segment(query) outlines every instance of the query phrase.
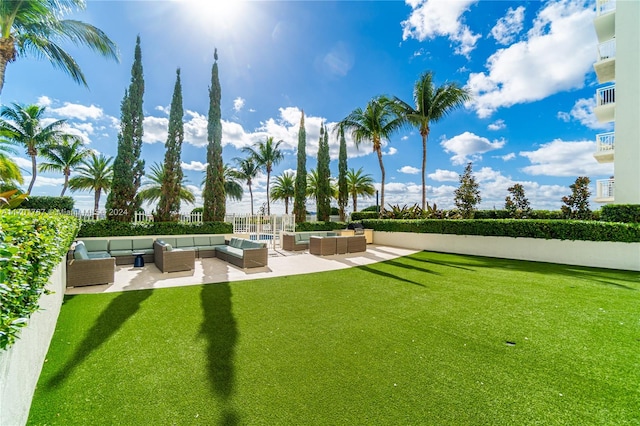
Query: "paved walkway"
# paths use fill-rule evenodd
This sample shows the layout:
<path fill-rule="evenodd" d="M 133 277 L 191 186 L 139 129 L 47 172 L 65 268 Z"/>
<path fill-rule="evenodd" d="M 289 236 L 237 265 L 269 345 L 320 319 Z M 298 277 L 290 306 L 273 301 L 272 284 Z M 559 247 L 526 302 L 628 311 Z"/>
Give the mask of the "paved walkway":
<path fill-rule="evenodd" d="M 308 251 L 300 252 L 291 252 L 279 250 L 270 250 L 268 262 L 268 266 L 244 270 L 221 260 L 216 258 L 196 259 L 194 271 L 164 273 L 160 272 L 155 265 L 151 263 L 142 268 L 135 268 L 131 265 L 116 266 L 115 280 L 113 284 L 72 288 L 66 289 L 66 294 L 102 293 L 144 289 L 152 289 L 220 282 L 225 282 L 293 275 L 341 269 L 360 265 L 364 265 L 391 259 L 415 253 L 415 250 L 369 244 L 366 252 L 324 256 L 310 255 Z"/>

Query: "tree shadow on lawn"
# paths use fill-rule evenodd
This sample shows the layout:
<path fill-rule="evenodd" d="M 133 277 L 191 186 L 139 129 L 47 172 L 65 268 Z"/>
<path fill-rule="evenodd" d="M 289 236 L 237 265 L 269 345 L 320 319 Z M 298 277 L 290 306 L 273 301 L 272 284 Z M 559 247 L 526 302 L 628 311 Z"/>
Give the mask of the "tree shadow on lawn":
<path fill-rule="evenodd" d="M 463 255 L 435 252 L 424 251 L 425 254 L 434 253 L 443 254 L 448 256 L 465 257 L 471 258 L 468 262 L 457 260 L 446 260 L 424 259 L 413 256 L 408 258 L 417 261 L 473 271 L 477 268 L 488 268 L 509 270 L 547 275 L 553 274 L 586 280 L 596 283 L 632 291 L 637 291 L 640 286 L 640 280 L 637 273 L 632 271 L 612 270 L 600 268 L 591 268 L 579 266 L 520 260 L 507 259 L 468 255 Z M 626 285 L 608 280 L 603 278 L 605 275 L 619 281 L 627 282 L 636 285 L 635 287 Z"/>
<path fill-rule="evenodd" d="M 208 341 L 207 354 L 209 380 L 212 390 L 219 400 L 223 409 L 219 425 L 235 425 L 239 423 L 238 415 L 232 407 L 231 400 L 234 389 L 234 353 L 238 335 L 236 323 L 232 310 L 231 291 L 229 283 L 203 284 L 201 291 L 201 302 L 203 313 L 203 321 L 201 325 L 200 334 Z"/>
<path fill-rule="evenodd" d="M 380 276 L 399 281 L 423 287 L 427 287 L 425 285 L 416 281 L 410 280 L 388 272 L 382 271 L 378 269 L 373 268 L 367 265 L 358 265 L 358 269 L 363 271 L 372 273 Z M 389 261 L 385 261 L 384 263 L 388 264 Z M 407 267 L 405 264 L 401 267 Z"/>
<path fill-rule="evenodd" d="M 103 310 L 92 326 L 86 333 L 84 338 L 73 355 L 64 365 L 58 373 L 47 382 L 47 387 L 52 388 L 58 387 L 66 380 L 76 366 L 77 367 L 95 350 L 108 340 L 113 335 L 139 310 L 142 303 L 151 296 L 153 290 L 135 290 L 121 293 L 110 302 L 106 309 Z M 78 296 L 71 296 L 70 299 Z"/>

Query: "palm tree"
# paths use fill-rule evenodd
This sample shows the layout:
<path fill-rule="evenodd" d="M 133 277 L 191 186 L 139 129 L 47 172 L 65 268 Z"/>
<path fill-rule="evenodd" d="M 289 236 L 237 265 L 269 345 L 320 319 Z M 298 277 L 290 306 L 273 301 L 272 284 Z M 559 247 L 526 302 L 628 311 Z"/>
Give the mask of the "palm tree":
<path fill-rule="evenodd" d="M 289 200 L 295 196 L 295 174 L 292 172 L 284 172 L 281 176 L 276 177 L 274 185 L 271 191 L 271 197 L 275 200 L 284 200 L 285 204 L 285 214 L 289 214 L 288 212 Z"/>
<path fill-rule="evenodd" d="M 228 164 L 223 164 L 223 174 L 225 193 L 227 198 L 233 200 L 238 201 L 242 201 L 243 191 L 242 185 L 236 176 L 235 170 Z M 201 186 L 204 186 L 206 182 L 206 172 L 203 177 L 201 182 Z"/>
<path fill-rule="evenodd" d="M 316 202 L 317 207 L 318 180 L 319 182 L 317 169 L 311 169 L 307 174 L 307 191 L 306 193 L 307 197 L 312 197 Z M 330 178 L 330 198 L 337 200 L 338 196 L 339 190 L 337 183 L 334 178 Z"/>
<path fill-rule="evenodd" d="M 359 168 L 356 172 L 352 167 L 346 174 L 348 193 L 351 195 L 353 203 L 353 212 L 357 212 L 357 198 L 360 196 L 371 196 L 375 194 L 375 188 L 373 183 L 373 179 L 370 174 L 363 175 L 363 169 Z"/>
<path fill-rule="evenodd" d="M 41 151 L 41 155 L 49 161 L 40 164 L 39 168 L 41 172 L 54 171 L 58 171 L 63 173 L 64 177 L 64 183 L 60 197 L 64 196 L 67 188 L 71 171 L 82 163 L 85 158 L 89 155 L 90 151 L 84 147 L 83 141 L 77 137 L 69 135 L 63 135 L 61 143 L 45 146 Z"/>
<path fill-rule="evenodd" d="M 57 42 L 63 41 L 70 42 L 78 46 L 86 46 L 103 56 L 118 61 L 118 54 L 116 45 L 99 29 L 86 23 L 76 20 L 61 19 L 64 14 L 76 9 L 81 10 L 85 8 L 85 0 L 48 0 L 6 1 L 2 0 L 0 4 L 0 94 L 4 85 L 6 67 L 9 62 L 15 61 L 18 57 L 30 55 L 46 58 L 56 67 L 61 69 L 77 82 L 87 86 L 85 78 L 78 64 Z"/>
<path fill-rule="evenodd" d="M 432 71 L 427 71 L 421 75 L 414 85 L 413 95 L 414 107 L 396 98 L 394 98 L 399 108 L 398 112 L 406 124 L 418 128 L 422 139 L 422 210 L 426 208 L 426 178 L 427 139 L 430 132 L 430 122 L 437 122 L 453 110 L 471 99 L 471 95 L 468 89 L 460 87 L 455 83 L 448 83 L 438 87 L 434 87 Z"/>
<path fill-rule="evenodd" d="M 280 163 L 284 157 L 283 153 L 278 148 L 283 141 L 274 142 L 273 137 L 267 137 L 265 141 L 258 142 L 254 147 L 246 147 L 241 150 L 253 158 L 259 169 L 266 171 L 267 177 L 267 215 L 270 215 L 270 206 L 269 187 L 270 175 L 274 166 Z"/>
<path fill-rule="evenodd" d="M 91 152 L 88 159 L 84 159 L 81 166 L 74 170 L 79 174 L 69 179 L 69 187 L 72 192 L 79 190 L 87 190 L 94 191 L 94 219 L 97 219 L 100 198 L 102 192 L 108 193 L 112 185 L 113 171 L 111 163 L 113 159 L 112 157 L 107 157 L 101 154 L 98 156 L 95 152 Z"/>
<path fill-rule="evenodd" d="M 342 127 L 347 131 L 350 131 L 357 148 L 363 142 L 370 142 L 373 146 L 373 150 L 377 155 L 381 172 L 381 211 L 384 210 L 385 171 L 383 163 L 381 145 L 383 139 L 388 139 L 394 132 L 400 128 L 402 124 L 402 120 L 396 113 L 395 103 L 384 96 L 378 96 L 369 101 L 364 111 L 359 107 L 354 110 L 336 126 L 336 130 Z"/>
<path fill-rule="evenodd" d="M 31 157 L 32 165 L 32 174 L 31 181 L 28 188 L 27 193 L 30 194 L 37 176 L 37 165 L 36 158 L 40 149 L 50 145 L 57 141 L 64 136 L 61 129 L 66 120 L 58 120 L 44 127 L 41 122 L 46 108 L 36 105 L 31 105 L 23 106 L 13 102 L 12 106 L 3 106 L 0 110 L 0 117 L 8 118 L 10 121 L 0 118 L 0 134 L 5 138 L 25 147 L 27 154 Z"/>
<path fill-rule="evenodd" d="M 11 141 L 4 139 L 0 134 L 0 182 L 14 188 L 18 184 L 23 184 L 23 179 L 21 171 L 19 167 L 7 154 L 15 154 L 15 150 L 10 146 Z"/>
<path fill-rule="evenodd" d="M 164 165 L 156 162 L 151 167 L 151 173 L 147 174 L 149 180 L 144 183 L 141 190 L 139 191 L 137 195 L 142 202 L 156 203 L 160 200 L 162 193 L 162 184 L 165 178 L 165 172 Z M 184 186 L 184 179 L 181 183 L 178 195 L 179 200 L 192 204 L 195 203 L 195 196 L 191 190 L 188 187 Z"/>
<path fill-rule="evenodd" d="M 252 156 L 244 159 L 240 158 L 233 158 L 236 163 L 236 169 L 232 169 L 231 174 L 234 178 L 244 181 L 247 185 L 249 189 L 250 194 L 251 206 L 251 215 L 254 216 L 252 185 L 252 180 L 256 177 L 259 172 L 259 167 Z"/>

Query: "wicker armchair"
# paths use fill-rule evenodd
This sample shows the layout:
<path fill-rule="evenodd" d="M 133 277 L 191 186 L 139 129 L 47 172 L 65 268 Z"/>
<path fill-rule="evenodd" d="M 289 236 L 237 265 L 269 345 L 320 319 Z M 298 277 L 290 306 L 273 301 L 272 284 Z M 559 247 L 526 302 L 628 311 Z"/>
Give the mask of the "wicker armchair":
<path fill-rule="evenodd" d="M 311 236 L 309 240 L 309 254 L 320 255 L 324 256 L 327 255 L 332 255 L 336 254 L 336 237 L 323 237 Z"/>
<path fill-rule="evenodd" d="M 168 247 L 155 241 L 154 244 L 154 260 L 155 264 L 161 272 L 166 272 L 189 271 L 195 269 L 195 250 L 168 250 Z"/>
<path fill-rule="evenodd" d="M 106 284 L 115 282 L 115 257 L 92 259 L 73 259 L 73 251 L 68 252 L 66 266 L 66 287 L 74 287 L 92 285 Z"/>

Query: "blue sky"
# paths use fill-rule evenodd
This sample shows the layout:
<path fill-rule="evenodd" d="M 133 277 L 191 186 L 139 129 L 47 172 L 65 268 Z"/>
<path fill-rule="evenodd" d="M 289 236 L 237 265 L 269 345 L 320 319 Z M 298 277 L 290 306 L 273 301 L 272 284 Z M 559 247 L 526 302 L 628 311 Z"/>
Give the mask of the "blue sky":
<path fill-rule="evenodd" d="M 315 168 L 320 124 L 330 127 L 376 95 L 387 94 L 411 102 L 413 84 L 424 70 L 434 71 L 436 84 L 454 81 L 472 90 L 474 100 L 433 125 L 428 141 L 427 200 L 441 208 L 453 207 L 453 192 L 466 163 L 471 160 L 483 200 L 480 208 L 503 208 L 508 186 L 521 182 L 534 209 L 559 209 L 576 176 L 590 176 L 595 194 L 595 180 L 610 177 L 614 165 L 595 162 L 595 134 L 613 129 L 596 121 L 592 111 L 597 82 L 593 70 L 597 42 L 593 26 L 594 2 L 578 0 L 522 1 L 424 0 L 390 1 L 277 1 L 220 2 L 184 1 L 88 1 L 87 10 L 70 16 L 100 27 L 119 46 L 121 63 L 106 60 L 85 49 L 68 46 L 85 73 L 90 89 L 82 87 L 41 59 L 23 58 L 8 65 L 1 102 L 37 103 L 47 106 L 49 120 L 66 118 L 70 131 L 82 136 L 88 147 L 110 156 L 116 156 L 120 103 L 129 81 L 136 35 L 140 34 L 145 82 L 145 141 L 142 152 L 147 166 L 163 161 L 169 110 L 177 67 L 181 69 L 185 116 L 185 141 L 182 152 L 184 173 L 202 206 L 200 185 L 206 160 L 206 118 L 208 111 L 208 91 L 214 48 L 218 48 L 218 64 L 222 90 L 223 160 L 231 164 L 242 148 L 270 136 L 283 141 L 285 160 L 274 168 L 273 177 L 296 168 L 296 151 L 300 114 L 304 109 L 307 137 L 307 169 Z M 405 130 L 384 141 L 385 204 L 420 204 L 421 139 L 417 131 Z M 380 185 L 378 160 L 368 144 L 356 148 L 349 138 L 349 168 L 362 168 Z M 58 173 L 38 173 L 34 195 L 59 195 L 63 179 Z M 260 176 L 253 184 L 256 210 L 266 201 L 266 176 Z M 73 192 L 77 209 L 91 209 L 94 201 L 91 193 Z M 242 213 L 250 211 L 248 190 L 241 202 L 227 202 L 227 212 Z M 332 175 L 337 176 L 337 139 L 330 139 Z M 23 151 L 16 159 L 25 170 L 25 182 L 29 182 L 30 163 Z M 272 213 L 284 213 L 284 203 L 272 203 Z M 375 203 L 375 198 L 359 200 L 358 209 Z M 316 210 L 311 200 L 307 209 Z M 183 205 L 184 212 L 195 206 Z"/>

